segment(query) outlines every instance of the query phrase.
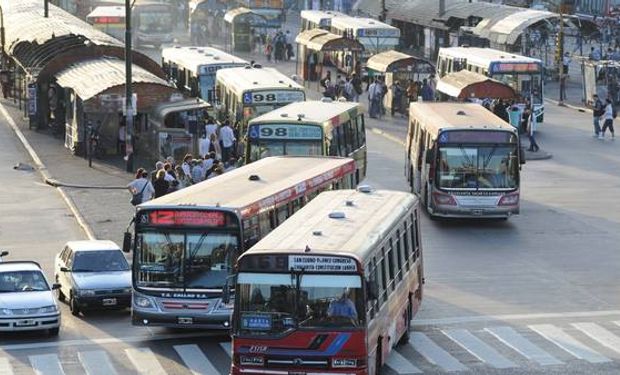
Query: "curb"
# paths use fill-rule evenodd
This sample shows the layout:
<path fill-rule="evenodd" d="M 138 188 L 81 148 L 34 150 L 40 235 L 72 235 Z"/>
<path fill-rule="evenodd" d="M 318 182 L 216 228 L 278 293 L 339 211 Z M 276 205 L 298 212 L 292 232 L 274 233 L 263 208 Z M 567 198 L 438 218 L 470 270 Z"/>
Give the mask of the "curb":
<path fill-rule="evenodd" d="M 372 132 L 385 138 L 402 146 L 406 146 L 406 143 L 397 137 L 377 128 L 372 127 L 368 127 Z"/>
<path fill-rule="evenodd" d="M 577 106 L 570 104 L 564 103 L 562 106 L 581 112 L 587 112 L 591 113 L 592 111 L 591 109 L 584 107 Z M 559 101 L 557 101 L 553 99 L 545 98 L 544 100 L 550 103 L 555 105 L 560 106 Z"/>
<path fill-rule="evenodd" d="M 49 185 L 54 186 L 51 182 L 55 181 L 50 175 L 47 168 L 43 162 L 39 157 L 6 109 L 2 103 L 0 103 L 0 112 L 16 135 L 26 150 L 36 166 L 44 182 Z M 59 186 L 55 186 L 61 196 L 74 216 L 78 224 L 82 229 L 90 240 L 95 240 L 96 238 L 93 231 L 73 202 L 65 192 L 63 188 Z"/>

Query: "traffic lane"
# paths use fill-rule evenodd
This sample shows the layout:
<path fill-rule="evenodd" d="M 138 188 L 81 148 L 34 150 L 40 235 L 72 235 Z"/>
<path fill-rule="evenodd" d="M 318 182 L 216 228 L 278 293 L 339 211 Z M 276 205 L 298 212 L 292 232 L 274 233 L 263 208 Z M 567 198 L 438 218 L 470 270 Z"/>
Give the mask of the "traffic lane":
<path fill-rule="evenodd" d="M 466 315 L 618 309 L 620 300 L 615 281 L 620 262 L 617 246 L 620 237 L 615 229 L 620 219 L 618 210 L 613 209 L 620 183 L 619 173 L 620 157 L 617 146 L 611 141 L 599 142 L 590 137 L 591 116 L 571 110 L 548 106 L 546 121 L 538 135 L 541 147 L 554 155 L 552 160 L 527 162 L 522 171 L 521 215 L 512 218 L 507 222 L 462 221 L 434 222 L 423 220 L 426 278 L 426 297 L 420 317 L 424 318 Z"/>
<path fill-rule="evenodd" d="M 384 189 L 405 191 L 409 191 L 404 172 L 404 148 L 393 140 L 387 138 L 371 131 L 366 131 L 367 139 L 368 166 L 366 179 L 361 183 L 368 184 L 377 189 Z"/>

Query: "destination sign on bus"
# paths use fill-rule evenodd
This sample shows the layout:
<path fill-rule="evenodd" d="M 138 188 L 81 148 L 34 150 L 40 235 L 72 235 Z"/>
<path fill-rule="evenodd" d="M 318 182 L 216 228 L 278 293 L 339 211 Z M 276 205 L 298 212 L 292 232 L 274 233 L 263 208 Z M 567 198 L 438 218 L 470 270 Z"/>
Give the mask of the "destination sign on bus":
<path fill-rule="evenodd" d="M 516 142 L 516 138 L 513 133 L 506 131 L 481 131 L 474 130 L 470 131 L 445 131 L 440 134 L 438 141 L 441 144 L 476 143 L 511 143 Z"/>
<path fill-rule="evenodd" d="M 225 212 L 221 211 L 189 210 L 156 210 L 148 212 L 148 224 L 153 225 L 178 226 L 209 226 L 220 227 L 226 225 L 226 216 Z"/>
<path fill-rule="evenodd" d="M 303 91 L 293 90 L 281 90 L 279 91 L 269 91 L 247 92 L 243 93 L 243 101 L 245 105 L 254 104 L 288 103 L 300 101 L 305 101 L 305 95 Z"/>
<path fill-rule="evenodd" d="M 215 74 L 218 70 L 226 68 L 232 68 L 244 65 L 240 63 L 238 64 L 215 64 L 203 65 L 199 66 L 199 75 L 210 75 Z"/>
<path fill-rule="evenodd" d="M 240 271 L 262 271 L 267 270 L 283 272 L 287 272 L 291 270 L 299 271 L 312 272 L 346 273 L 355 272 L 358 270 L 357 264 L 354 259 L 347 257 L 323 255 L 266 255 L 243 257 L 239 264 Z"/>
<path fill-rule="evenodd" d="M 356 32 L 358 37 L 400 37 L 400 30 L 396 28 L 387 28 L 383 29 L 377 28 L 369 28 L 367 29 L 360 29 Z"/>
<path fill-rule="evenodd" d="M 313 125 L 278 124 L 258 124 L 256 125 L 252 125 L 249 130 L 249 137 L 252 139 L 293 139 L 306 140 L 311 139 L 322 140 L 322 132 L 321 127 Z"/>
<path fill-rule="evenodd" d="M 540 71 L 540 65 L 536 63 L 494 63 L 491 67 L 491 74 L 504 73 L 535 73 Z"/>

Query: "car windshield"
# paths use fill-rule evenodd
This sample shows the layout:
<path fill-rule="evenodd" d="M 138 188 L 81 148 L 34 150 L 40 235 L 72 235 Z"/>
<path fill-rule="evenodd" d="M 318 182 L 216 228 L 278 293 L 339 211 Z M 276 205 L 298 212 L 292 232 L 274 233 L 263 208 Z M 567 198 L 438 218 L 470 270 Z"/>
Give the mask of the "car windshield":
<path fill-rule="evenodd" d="M 137 237 L 137 247 L 136 266 L 138 271 L 137 276 L 137 287 L 152 287 L 182 289 L 218 289 L 222 288 L 231 269 L 238 250 L 238 237 L 234 234 L 214 231 L 194 233 L 156 232 L 148 232 L 140 233 Z"/>
<path fill-rule="evenodd" d="M 95 251 L 77 251 L 74 255 L 72 268 L 72 272 L 95 272 L 118 271 L 125 271 L 129 270 L 129 266 L 123 254 L 120 250 L 99 250 Z"/>
<path fill-rule="evenodd" d="M 318 156 L 322 155 L 322 143 L 320 140 L 310 141 L 292 141 L 270 140 L 266 141 L 253 142 L 250 146 L 250 160 L 254 161 L 271 156 L 279 156 L 283 155 L 298 156 Z"/>
<path fill-rule="evenodd" d="M 518 161 L 516 145 L 473 146 L 453 145 L 439 147 L 438 174 L 438 184 L 440 188 L 449 189 L 463 189 L 470 190 L 474 189 L 503 190 L 509 190 L 517 188 L 518 180 Z"/>
<path fill-rule="evenodd" d="M 365 326 L 365 318 L 364 301 L 361 286 L 361 277 L 357 275 L 276 274 L 260 273 L 239 273 L 236 294 L 239 311 L 237 328 L 241 334 L 258 335 L 276 335 L 292 329 L 300 328 L 339 329 L 352 329 Z"/>
<path fill-rule="evenodd" d="M 40 271 L 33 271 L 29 270 L 27 271 L 9 271 L 0 273 L 0 293 L 20 292 L 41 291 L 46 291 L 50 289 L 43 275 Z"/>

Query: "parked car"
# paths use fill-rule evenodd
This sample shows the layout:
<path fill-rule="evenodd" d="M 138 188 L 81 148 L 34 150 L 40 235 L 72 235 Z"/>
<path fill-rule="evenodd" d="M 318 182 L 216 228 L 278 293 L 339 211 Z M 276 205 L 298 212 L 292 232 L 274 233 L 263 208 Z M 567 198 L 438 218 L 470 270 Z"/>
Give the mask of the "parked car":
<path fill-rule="evenodd" d="M 50 336 L 58 336 L 61 319 L 57 303 L 51 290 L 61 287 L 57 284 L 53 284 L 51 288 L 42 272 L 38 263 L 30 261 L 1 261 L 0 266 L 0 331 L 20 331 L 47 330 Z"/>
<path fill-rule="evenodd" d="M 89 240 L 85 241 L 73 241 L 67 242 L 62 251 L 56 256 L 54 270 L 56 281 L 62 285 L 58 291 L 58 300 L 67 301 L 73 315 L 77 316 L 81 311 L 100 309 L 121 309 L 130 307 L 132 290 L 131 283 L 131 271 L 128 263 L 119 247 L 113 241 L 97 240 Z"/>

